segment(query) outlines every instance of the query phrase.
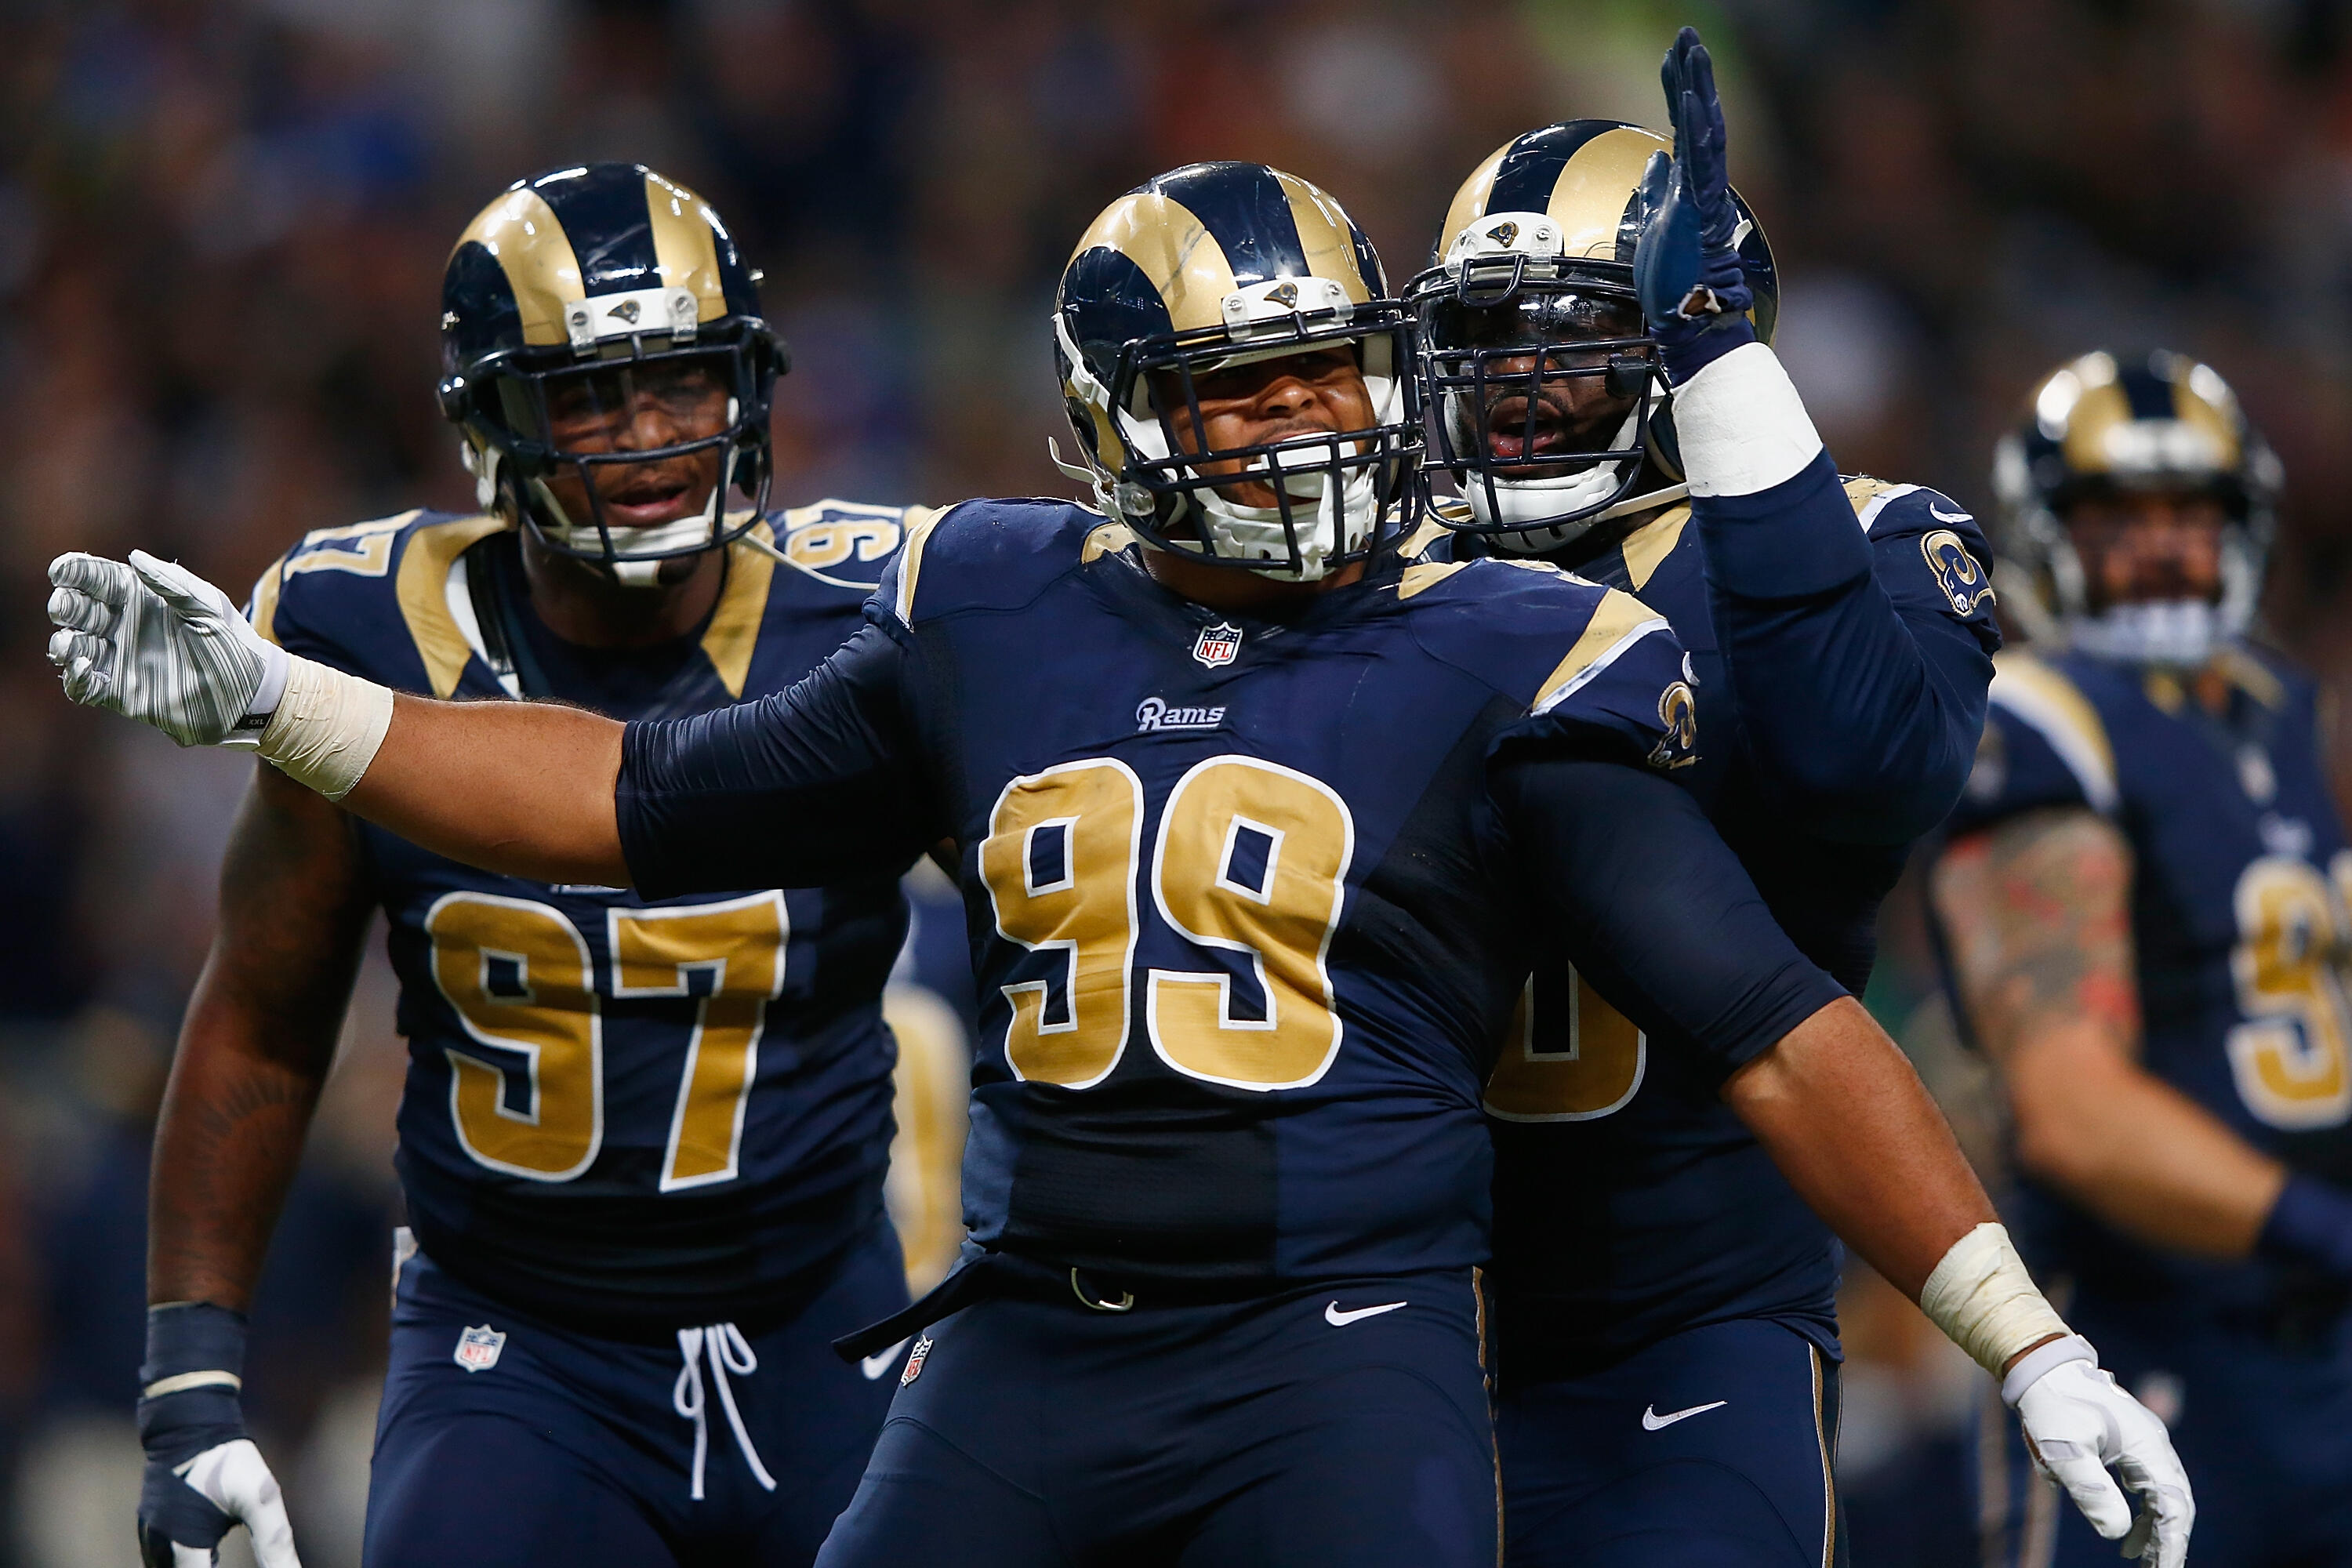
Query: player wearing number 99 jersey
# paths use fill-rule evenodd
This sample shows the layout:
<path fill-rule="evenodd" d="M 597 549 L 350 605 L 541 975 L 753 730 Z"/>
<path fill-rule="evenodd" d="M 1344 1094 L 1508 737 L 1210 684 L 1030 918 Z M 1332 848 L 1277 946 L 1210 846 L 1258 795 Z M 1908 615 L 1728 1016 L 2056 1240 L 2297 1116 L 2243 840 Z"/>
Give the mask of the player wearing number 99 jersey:
<path fill-rule="evenodd" d="M 1971 1039 L 1999 1066 L 2015 1119 L 2019 1230 L 2031 1263 L 2072 1285 L 2074 1314 L 2168 1423 L 2199 1487 L 2200 1564 L 2352 1563 L 2352 856 L 2324 764 L 2324 697 L 2307 675 L 2248 638 L 2279 469 L 2217 373 L 2181 355 L 2095 353 L 2045 376 L 1996 458 L 2010 594 L 2039 624 L 2032 645 L 2000 656 L 1982 744 L 1932 880 L 1944 949 Z M 1986 1563 L 2092 1563 L 2105 1554 L 2033 1485 L 2019 1452 L 1985 1443 Z"/>
<path fill-rule="evenodd" d="M 908 925 L 893 865 L 804 890 L 740 884 L 692 899 L 650 901 L 616 887 L 549 884 L 479 872 L 341 814 L 265 767 L 229 860 L 219 952 L 195 1001 L 159 1148 L 153 1285 L 167 1341 L 242 1307 L 273 1205 L 238 1189 L 299 1150 L 299 1121 L 267 1138 L 242 1121 L 255 1056 L 319 1073 L 371 909 L 384 910 L 410 1058 L 396 1154 L 409 1219 L 398 1249 L 392 1352 L 373 1463 L 365 1555 L 371 1564 L 656 1563 L 720 1556 L 806 1563 L 850 1490 L 879 1425 L 894 1367 L 840 1365 L 828 1340 L 905 1301 L 903 1267 L 881 1197 L 892 1128 L 893 1051 L 878 1003 Z M 768 389 L 782 361 L 724 229 L 693 195 L 635 164 L 595 164 L 517 184 L 468 228 L 447 269 L 445 403 L 463 431 L 484 510 L 471 516 L 423 511 L 312 532 L 259 578 L 248 613 L 261 637 L 322 664 L 436 698 L 550 698 L 623 718 L 680 716 L 783 689 L 846 640 L 908 517 L 900 509 L 834 502 L 765 511 Z M 194 1505 L 193 1482 L 165 1475 L 158 1514 Z M 151 1383 L 188 1374 L 160 1351 Z"/>

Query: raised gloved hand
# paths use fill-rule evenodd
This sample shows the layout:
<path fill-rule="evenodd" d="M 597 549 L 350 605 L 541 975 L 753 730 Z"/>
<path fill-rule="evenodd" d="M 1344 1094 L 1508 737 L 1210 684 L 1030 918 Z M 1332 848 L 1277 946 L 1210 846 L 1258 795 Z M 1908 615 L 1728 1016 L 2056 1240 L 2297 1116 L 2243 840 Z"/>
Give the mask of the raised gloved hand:
<path fill-rule="evenodd" d="M 246 1430 L 238 1400 L 247 1328 L 243 1315 L 208 1303 L 177 1303 L 151 1309 L 137 1423 L 147 1458 L 136 1521 L 144 1568 L 212 1568 L 218 1561 L 218 1542 L 237 1523 L 247 1527 L 258 1568 L 300 1568 L 278 1485 Z"/>
<path fill-rule="evenodd" d="M 184 746 L 207 744 L 253 747 L 285 687 L 289 656 L 254 630 L 221 590 L 179 566 L 134 550 L 127 564 L 79 552 L 61 555 L 50 563 L 49 618 L 58 626 L 47 650 L 69 699 L 147 721 Z"/>
<path fill-rule="evenodd" d="M 1652 334 L 1660 344 L 1670 379 L 1679 384 L 1729 350 L 1756 340 L 1747 312 L 1754 302 L 1736 247 L 1740 220 L 1728 182 L 1725 123 L 1709 56 L 1695 29 L 1684 27 L 1664 59 L 1662 76 L 1668 112 L 1675 127 L 1675 154 L 1652 153 L 1640 189 L 1640 229 L 1633 266 L 1637 290 Z"/>
<path fill-rule="evenodd" d="M 2154 1568 L 2181 1568 L 2196 1511 L 2190 1485 L 2163 1424 L 2100 1367 L 2089 1344 L 2077 1335 L 2028 1351 L 2005 1377 L 2001 1394 L 2017 1414 L 2036 1468 L 2064 1489 L 2100 1536 L 2123 1542 L 2122 1552 Z M 2138 1495 L 2137 1517 L 2122 1489 Z M 2108 1472 L 2109 1465 L 2121 1476 L 2122 1488 Z"/>

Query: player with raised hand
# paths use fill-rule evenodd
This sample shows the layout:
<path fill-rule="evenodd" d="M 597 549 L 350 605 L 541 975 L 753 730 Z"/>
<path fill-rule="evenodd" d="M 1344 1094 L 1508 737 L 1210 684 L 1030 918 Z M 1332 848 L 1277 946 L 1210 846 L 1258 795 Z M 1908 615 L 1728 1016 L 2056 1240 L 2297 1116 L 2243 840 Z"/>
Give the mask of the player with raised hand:
<path fill-rule="evenodd" d="M 765 891 L 745 868 L 708 897 L 646 900 L 599 879 L 488 876 L 357 820 L 271 766 L 259 769 L 226 855 L 218 940 L 190 1007 L 158 1131 L 150 1228 L 150 1338 L 140 1419 L 149 1455 L 141 1529 L 150 1563 L 203 1562 L 234 1519 L 251 1524 L 263 1563 L 292 1563 L 282 1507 L 236 1413 L 247 1304 L 333 1048 L 368 921 L 384 910 L 412 1058 L 398 1124 L 407 1217 L 363 1550 L 372 1565 L 808 1562 L 856 1482 L 887 1405 L 895 1361 L 842 1366 L 827 1342 L 904 1303 L 905 1279 L 880 1195 L 891 1126 L 892 1052 L 877 1004 L 907 924 L 891 863 L 805 891 Z M 171 565 L 148 566 L 163 594 L 125 599 L 118 690 L 184 710 L 175 740 L 211 739 L 228 719 L 205 704 L 253 668 L 331 669 L 436 699 L 546 698 L 621 719 L 681 716 L 784 689 L 845 641 L 902 528 L 900 509 L 834 503 L 769 513 L 769 399 L 785 352 L 761 318 L 753 279 L 713 211 L 692 193 L 636 164 L 594 163 L 519 182 L 479 214 L 450 255 L 444 289 L 442 402 L 478 483 L 478 514 L 417 512 L 311 533 L 260 578 L 247 622 L 220 593 Z"/>
<path fill-rule="evenodd" d="M 2352 1562 L 2352 855 L 2324 763 L 2326 699 L 2308 675 L 2251 637 L 2281 469 L 2216 372 L 2180 354 L 2099 353 L 2062 364 L 2038 384 L 1995 458 L 2008 598 L 2035 626 L 2032 645 L 2000 655 L 1980 752 L 1930 881 L 1944 952 L 1968 1035 L 1998 1068 L 2012 1114 L 2020 1184 L 2012 1208 L 2029 1262 L 2072 1288 L 2071 1315 L 2096 1338 L 2117 1374 L 2161 1409 L 2198 1482 L 2200 1563 L 2234 1567 Z M 1985 1563 L 2095 1563 L 2099 1543 L 2047 1508 L 2013 1448 L 1987 1447 Z"/>
<path fill-rule="evenodd" d="M 1064 272 L 1053 328 L 1073 426 L 1104 512 L 1054 501 L 971 501 L 913 529 L 854 640 L 792 691 L 684 720 L 625 724 L 570 707 L 430 701 L 271 648 L 156 562 L 59 558 L 51 652 L 71 695 L 215 743 L 257 721 L 262 756 L 360 816 L 454 858 L 548 881 L 632 884 L 647 895 L 867 875 L 946 837 L 958 845 L 985 1008 L 964 1185 L 974 1242 L 963 1267 L 925 1302 L 844 1342 L 850 1354 L 919 1331 L 875 1460 L 821 1557 L 826 1567 L 1125 1559 L 1208 1564 L 1486 1564 L 1498 1544 L 1476 1267 L 1486 1253 L 1492 1152 L 1478 1094 L 1534 952 L 1567 957 L 1708 1056 L 1731 1103 L 1809 1194 L 1837 1194 L 1853 1244 L 1968 1339 L 2030 1377 L 2065 1331 L 2039 1293 L 1983 1237 L 1993 1213 L 1909 1066 L 1855 1002 L 1790 943 L 1674 774 L 1692 755 L 1684 654 L 1664 622 L 1631 596 L 1538 565 L 1397 561 L 1420 427 L 1408 371 L 1409 325 L 1364 237 L 1328 194 L 1260 164 L 1177 169 L 1111 204 Z"/>
<path fill-rule="evenodd" d="M 1915 838 L 1940 820 L 1967 776 L 1996 646 L 1982 537 L 1962 509 L 1928 489 L 1840 477 L 1770 348 L 1780 282 L 1762 228 L 1728 183 L 1724 120 L 1706 48 L 1685 28 L 1662 71 L 1674 141 L 1613 121 L 1569 121 L 1519 136 L 1481 164 L 1454 197 L 1432 268 L 1411 283 L 1442 469 L 1462 494 L 1436 510 L 1453 536 L 1424 531 L 1438 555 L 1546 561 L 1643 597 L 1686 646 L 1700 756 L 1673 775 L 1706 810 L 1797 946 L 1858 994 L 1871 970 L 1875 911 Z M 1838 1231 L 1851 1232 L 1860 1194 L 1824 1188 L 1757 1137 L 1720 1063 L 1671 1030 L 1630 1020 L 1560 953 L 1544 953 L 1484 1095 L 1496 1142 L 1497 1424 L 1513 1563 L 1827 1563 L 1840 1552 L 1836 1496 Z M 2100 1459 L 2149 1495 L 2137 1547 L 2158 1525 L 2158 1560 L 2179 1561 L 2189 1499 L 2156 1424 L 2123 1396 L 2091 1388 L 2112 1420 L 2068 1479 L 2105 1534 L 2126 1535 L 2132 1517 Z M 2039 1352 L 2004 1386 L 2045 1439 L 2064 1429 L 2059 1394 L 2090 1369 Z M 2013 1272 L 2004 1235 L 1990 1226 L 1956 1250 L 1923 1303 L 1952 1332 L 1950 1279 L 1994 1261 Z M 1997 1376 L 2021 1345 L 1954 1332 Z"/>

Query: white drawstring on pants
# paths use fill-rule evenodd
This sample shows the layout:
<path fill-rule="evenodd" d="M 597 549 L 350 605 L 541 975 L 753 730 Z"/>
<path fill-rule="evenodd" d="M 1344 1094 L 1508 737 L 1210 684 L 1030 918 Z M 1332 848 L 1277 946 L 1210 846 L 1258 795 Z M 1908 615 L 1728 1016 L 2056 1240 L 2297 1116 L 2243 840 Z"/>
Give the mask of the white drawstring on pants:
<path fill-rule="evenodd" d="M 673 1402 L 677 1413 L 695 1423 L 691 1496 L 694 1500 L 703 1500 L 708 1430 L 701 1362 L 707 1349 L 711 1379 L 740 1448 L 755 1479 L 767 1491 L 775 1491 L 777 1483 L 761 1462 L 740 1413 L 730 1384 L 729 1373 L 746 1375 L 756 1372 L 759 1361 L 745 1337 L 731 1321 L 701 1328 L 681 1328 L 676 1331 L 684 1364 L 675 1385 Z"/>

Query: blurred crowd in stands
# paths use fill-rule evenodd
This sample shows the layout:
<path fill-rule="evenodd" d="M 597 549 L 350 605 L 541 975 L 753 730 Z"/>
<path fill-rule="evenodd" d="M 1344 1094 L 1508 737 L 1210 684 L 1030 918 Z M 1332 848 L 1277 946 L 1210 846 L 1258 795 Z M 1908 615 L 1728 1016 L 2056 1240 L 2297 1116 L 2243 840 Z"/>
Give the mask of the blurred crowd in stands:
<path fill-rule="evenodd" d="M 1786 279 L 1780 349 L 1844 468 L 1931 484 L 1985 510 L 1990 442 L 2041 370 L 2089 346 L 2168 344 L 2204 356 L 2235 384 L 2286 463 L 2289 484 L 2267 607 L 2272 635 L 2331 675 L 2352 673 L 2352 7 L 2328 0 L 13 0 L 0 68 L 0 1566 L 128 1562 L 140 1456 L 130 1421 L 140 1342 L 146 1143 L 177 1019 L 208 942 L 215 862 L 249 764 L 69 708 L 41 658 L 45 563 L 60 549 L 154 550 L 238 591 L 303 531 L 425 505 L 468 507 L 471 490 L 433 400 L 441 263 L 469 214 L 518 175 L 582 158 L 642 159 L 711 197 L 744 244 L 795 359 L 778 409 L 779 502 L 1065 492 L 1044 451 L 1060 419 L 1043 324 L 1069 245 L 1101 204 L 1158 169 L 1217 156 L 1272 161 L 1327 186 L 1365 224 L 1397 283 L 1422 265 L 1454 184 L 1511 134 L 1561 117 L 1660 118 L 1655 62 L 1679 23 L 1698 24 L 1721 62 L 1737 180 L 1766 222 Z M 277 1462 L 312 1568 L 355 1563 L 394 1205 L 388 1162 L 402 1062 L 381 963 L 371 967 L 259 1302 L 247 1405 Z M 1844 1453 L 1857 1562 L 1876 1566 L 1972 1561 L 1958 1475 L 1978 1378 L 1883 1284 L 1853 1282 Z M 1998 1173 L 2000 1124 L 1933 998 L 1915 916 L 1897 900 L 1873 998 Z"/>

